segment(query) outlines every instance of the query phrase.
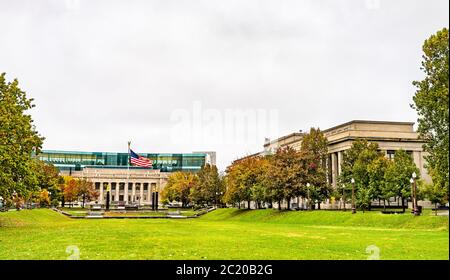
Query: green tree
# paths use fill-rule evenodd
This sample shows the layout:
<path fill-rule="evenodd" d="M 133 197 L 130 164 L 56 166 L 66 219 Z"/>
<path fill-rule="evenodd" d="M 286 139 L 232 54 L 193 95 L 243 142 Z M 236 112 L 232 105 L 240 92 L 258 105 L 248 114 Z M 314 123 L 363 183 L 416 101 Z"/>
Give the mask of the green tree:
<path fill-rule="evenodd" d="M 400 198 L 403 206 L 403 211 L 405 211 L 405 199 L 411 197 L 412 197 L 412 190 L 410 180 L 414 171 L 418 177 L 420 174 L 419 170 L 416 166 L 411 156 L 403 150 L 401 149 L 395 152 L 393 162 L 386 167 L 385 178 L 385 183 L 388 184 L 388 189 L 392 191 L 396 196 Z"/>
<path fill-rule="evenodd" d="M 358 139 L 353 142 L 351 148 L 343 152 L 343 160 L 341 166 L 341 172 L 339 176 L 338 180 L 340 184 L 350 185 L 351 179 L 354 175 L 354 166 L 362 152 L 368 149 L 374 151 L 378 150 L 378 145 L 375 143 L 371 143 L 364 139 Z"/>
<path fill-rule="evenodd" d="M 358 196 L 358 192 L 362 189 L 365 189 L 364 195 L 368 194 L 371 199 L 379 198 L 380 191 L 380 187 L 384 182 L 379 180 L 382 178 L 378 172 L 383 172 L 377 168 L 382 166 L 376 166 L 383 163 L 378 162 L 383 155 L 379 150 L 378 144 L 370 142 L 364 139 L 358 139 L 352 143 L 352 147 L 343 153 L 343 162 L 341 166 L 341 173 L 339 176 L 338 181 L 339 185 L 347 185 L 349 190 L 351 186 L 351 179 L 355 179 L 355 195 Z M 346 193 L 346 197 L 350 198 L 352 195 Z M 370 202 L 368 207 L 370 208 Z"/>
<path fill-rule="evenodd" d="M 365 210 L 370 208 L 371 200 L 370 190 L 367 188 L 362 188 L 360 189 L 359 189 L 356 195 L 356 206 L 364 211 L 363 212 L 364 214 Z"/>
<path fill-rule="evenodd" d="M 377 199 L 378 201 L 383 200 L 384 204 L 383 204 L 385 209 L 386 199 L 390 199 L 390 196 L 386 198 L 383 191 L 387 191 L 385 180 L 385 173 L 387 168 L 389 164 L 389 160 L 383 155 L 379 154 L 378 157 L 374 158 L 367 166 L 368 185 L 368 193 L 371 199 Z"/>
<path fill-rule="evenodd" d="M 414 103 L 412 107 L 417 110 L 418 116 L 418 131 L 421 137 L 427 141 L 423 149 L 430 154 L 426 156 L 428 170 L 432 177 L 435 186 L 442 188 L 446 193 L 448 198 L 449 180 L 449 34 L 447 28 L 444 28 L 424 41 L 422 49 L 424 54 L 421 68 L 425 74 L 425 78 L 420 81 L 414 81 L 413 84 L 417 89 L 413 99 Z"/>
<path fill-rule="evenodd" d="M 35 191 L 35 175 L 33 171 L 32 155 L 38 153 L 42 145 L 43 138 L 38 135 L 30 115 L 25 112 L 34 107 L 33 103 L 33 99 L 28 99 L 25 92 L 20 89 L 17 79 L 12 82 L 6 82 L 5 77 L 5 72 L 0 75 L 0 168 L 0 195 L 9 201 L 13 196 L 13 192 L 17 192 L 17 197 L 24 197 L 30 192 Z"/>
<path fill-rule="evenodd" d="M 444 189 L 442 189 L 439 185 L 433 184 L 425 184 L 423 187 L 422 192 L 426 199 L 427 198 L 432 203 L 435 205 L 435 215 L 437 215 L 437 204 L 444 204 L 448 199 L 447 194 Z"/>
<path fill-rule="evenodd" d="M 253 172 L 255 176 L 255 182 L 251 188 L 251 192 L 252 200 L 255 201 L 256 208 L 262 208 L 262 203 L 267 203 L 272 204 L 272 199 L 270 194 L 269 185 L 270 181 L 268 176 L 270 165 L 269 157 L 265 156 L 266 157 L 258 157 L 254 166 Z"/>
<path fill-rule="evenodd" d="M 217 204 L 221 202 L 224 191 L 224 187 L 216 166 L 207 164 L 201 168 L 201 170 L 197 174 L 198 179 L 198 183 L 194 185 L 191 189 L 190 194 L 191 199 L 194 203 L 199 205 L 208 204 Z"/>

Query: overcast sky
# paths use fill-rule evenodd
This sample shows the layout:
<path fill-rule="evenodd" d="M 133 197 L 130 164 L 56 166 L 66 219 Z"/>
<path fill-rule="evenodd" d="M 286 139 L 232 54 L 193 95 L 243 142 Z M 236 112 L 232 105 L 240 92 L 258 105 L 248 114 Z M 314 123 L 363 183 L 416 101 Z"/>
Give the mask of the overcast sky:
<path fill-rule="evenodd" d="M 265 137 L 275 138 L 301 129 L 306 130 L 313 126 L 324 129 L 355 119 L 416 121 L 416 112 L 409 107 L 415 90 L 411 82 L 422 77 L 420 69 L 422 43 L 427 37 L 449 24 L 448 0 L 414 1 L 385 0 L 243 1 L 167 1 L 114 1 L 80 0 L 24 1 L 0 0 L 0 72 L 7 72 L 7 79 L 18 78 L 22 89 L 35 100 L 36 107 L 31 112 L 38 130 L 45 138 L 44 149 L 126 152 L 128 139 L 136 152 L 175 153 L 208 150 L 216 150 L 219 168 L 223 170 L 233 159 L 262 150 Z M 248 118 L 240 118 L 242 111 Z"/>

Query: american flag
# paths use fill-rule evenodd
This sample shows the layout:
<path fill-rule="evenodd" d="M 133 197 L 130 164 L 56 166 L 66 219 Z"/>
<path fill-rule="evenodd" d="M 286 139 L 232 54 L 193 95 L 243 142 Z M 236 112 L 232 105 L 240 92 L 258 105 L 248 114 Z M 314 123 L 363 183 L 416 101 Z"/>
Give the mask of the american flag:
<path fill-rule="evenodd" d="M 152 162 L 150 159 L 140 156 L 134 152 L 130 149 L 130 160 L 131 164 L 133 164 L 137 166 L 146 167 L 152 167 Z"/>

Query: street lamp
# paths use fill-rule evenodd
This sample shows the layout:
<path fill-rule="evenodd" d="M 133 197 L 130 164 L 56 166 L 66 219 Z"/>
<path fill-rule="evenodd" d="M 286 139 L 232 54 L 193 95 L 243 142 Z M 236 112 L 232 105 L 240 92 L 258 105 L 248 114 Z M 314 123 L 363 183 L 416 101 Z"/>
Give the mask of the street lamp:
<path fill-rule="evenodd" d="M 418 207 L 417 202 L 417 196 L 416 191 L 417 193 L 416 186 L 416 178 L 417 176 L 415 172 L 412 173 L 412 177 L 413 189 L 413 199 L 414 215 L 417 216 L 419 215 Z"/>
<path fill-rule="evenodd" d="M 307 210 L 309 210 L 310 204 L 310 183 L 308 183 L 306 184 L 307 190 L 308 202 L 307 206 Z"/>
<path fill-rule="evenodd" d="M 351 178 L 352 188 L 352 214 L 355 214 L 356 213 L 355 200 L 355 182 L 354 178 Z"/>
<path fill-rule="evenodd" d="M 342 187 L 343 188 L 342 193 L 343 194 L 342 198 L 344 211 L 346 210 L 345 201 L 345 184 L 343 184 Z"/>
<path fill-rule="evenodd" d="M 412 190 L 411 201 L 412 199 L 412 205 L 411 214 L 414 214 L 415 205 L 414 198 L 414 179 L 411 177 L 409 181 L 410 181 Z"/>

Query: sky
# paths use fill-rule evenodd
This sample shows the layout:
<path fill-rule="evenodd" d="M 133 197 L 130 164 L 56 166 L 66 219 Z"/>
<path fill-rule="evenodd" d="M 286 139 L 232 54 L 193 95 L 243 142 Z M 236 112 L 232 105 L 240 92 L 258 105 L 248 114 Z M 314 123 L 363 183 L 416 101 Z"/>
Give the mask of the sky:
<path fill-rule="evenodd" d="M 352 120 L 417 121 L 417 115 L 410 106 L 415 89 L 411 82 L 423 78 L 420 68 L 423 40 L 449 24 L 449 2 L 445 0 L 369 0 L 225 1 L 163 0 L 159 1 L 63 0 L 0 0 L 0 72 L 6 72 L 7 80 L 18 79 L 22 90 L 35 100 L 36 107 L 29 111 L 40 134 L 45 137 L 43 149 L 86 151 L 126 152 L 129 140 L 134 151 L 144 153 L 189 153 L 195 151 L 216 151 L 218 168 L 223 171 L 234 159 L 260 151 L 266 138 L 272 139 L 301 130 L 306 131 L 313 127 L 324 129 Z"/>

